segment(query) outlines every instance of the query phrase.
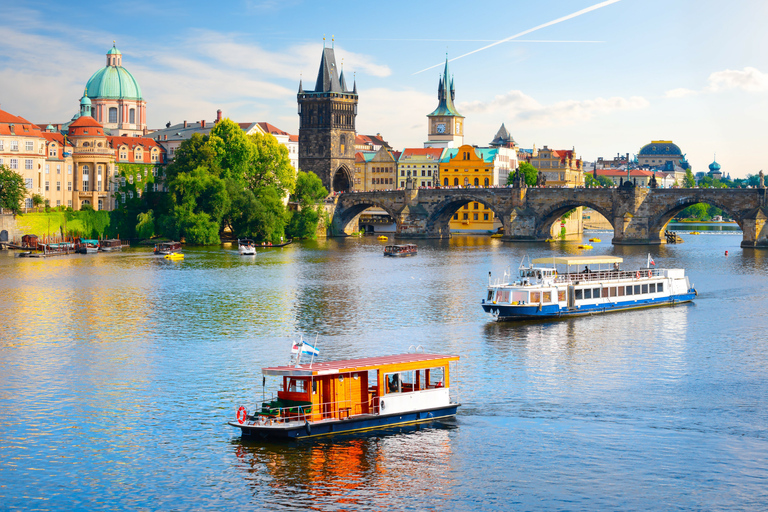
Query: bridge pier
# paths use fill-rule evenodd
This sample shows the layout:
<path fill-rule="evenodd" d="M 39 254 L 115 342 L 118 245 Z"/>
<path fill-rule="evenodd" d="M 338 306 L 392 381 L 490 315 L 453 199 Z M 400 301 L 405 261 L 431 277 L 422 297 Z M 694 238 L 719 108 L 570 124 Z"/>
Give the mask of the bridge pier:
<path fill-rule="evenodd" d="M 743 218 L 740 224 L 743 231 L 743 239 L 741 243 L 741 247 L 746 248 L 768 248 L 768 217 L 764 208 L 757 208 L 755 212 L 747 218 Z"/>

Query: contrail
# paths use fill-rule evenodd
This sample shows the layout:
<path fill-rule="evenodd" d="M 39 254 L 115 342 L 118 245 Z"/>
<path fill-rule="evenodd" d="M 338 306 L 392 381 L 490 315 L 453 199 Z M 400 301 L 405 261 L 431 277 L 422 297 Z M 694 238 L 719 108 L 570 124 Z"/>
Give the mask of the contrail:
<path fill-rule="evenodd" d="M 574 18 L 587 13 L 620 1 L 621 0 L 607 0 L 602 2 L 581 10 L 546 23 L 524 31 L 509 37 L 492 43 L 483 47 L 464 54 L 449 60 L 451 62 L 487 49 L 520 37 L 540 29 L 548 27 Z M 415 75 L 443 65 L 443 63 L 439 63 L 412 74 Z"/>

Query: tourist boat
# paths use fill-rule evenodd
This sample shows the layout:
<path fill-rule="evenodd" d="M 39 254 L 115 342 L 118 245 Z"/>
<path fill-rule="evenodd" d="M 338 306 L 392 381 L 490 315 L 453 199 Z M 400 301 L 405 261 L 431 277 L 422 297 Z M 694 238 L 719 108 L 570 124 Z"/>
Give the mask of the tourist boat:
<path fill-rule="evenodd" d="M 267 395 L 264 390 L 260 408 L 250 414 L 242 405 L 237 412 L 236 420 L 228 423 L 240 429 L 244 438 L 259 439 L 295 439 L 390 428 L 396 426 L 428 422 L 455 416 L 460 404 L 451 399 L 449 364 L 459 360 L 459 356 L 419 353 L 408 353 L 396 355 L 300 364 L 262 368 L 262 385 L 268 377 L 278 377 L 280 381 L 276 394 Z"/>
<path fill-rule="evenodd" d="M 154 253 L 157 255 L 167 255 L 177 253 L 181 251 L 181 242 L 169 241 L 171 242 L 163 242 L 159 243 L 154 246 Z"/>
<path fill-rule="evenodd" d="M 100 241 L 100 246 L 99 250 L 106 252 L 121 251 L 123 247 L 123 242 L 118 239 L 109 239 Z"/>
<path fill-rule="evenodd" d="M 93 239 L 87 239 L 75 238 L 75 252 L 81 254 L 93 254 L 98 252 L 99 248 L 99 240 Z"/>
<path fill-rule="evenodd" d="M 254 241 L 250 239 L 238 239 L 238 249 L 240 255 L 256 255 L 256 250 Z"/>
<path fill-rule="evenodd" d="M 610 256 L 555 257 L 535 259 L 527 265 L 522 262 L 516 276 L 506 271 L 503 278 L 493 282 L 490 273 L 486 299 L 481 300 L 483 310 L 499 320 L 515 320 L 585 315 L 647 307 L 669 305 L 692 301 L 698 293 L 689 282 L 684 269 L 664 269 L 650 268 L 655 264 L 649 254 L 647 267 L 634 270 L 623 270 L 619 268 L 623 258 Z"/>
<path fill-rule="evenodd" d="M 397 257 L 413 256 L 417 255 L 418 249 L 417 245 L 413 244 L 404 244 L 402 245 L 391 245 L 385 246 L 384 252 L 384 256 Z"/>

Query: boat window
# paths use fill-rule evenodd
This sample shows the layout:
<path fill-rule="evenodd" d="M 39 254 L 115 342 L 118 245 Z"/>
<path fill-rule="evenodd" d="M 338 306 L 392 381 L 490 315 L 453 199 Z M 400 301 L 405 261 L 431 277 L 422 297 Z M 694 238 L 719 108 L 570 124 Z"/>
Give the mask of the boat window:
<path fill-rule="evenodd" d="M 657 286 L 657 291 L 658 293 L 662 293 L 663 291 L 663 283 L 658 283 Z"/>
<path fill-rule="evenodd" d="M 318 382 L 315 380 L 313 380 L 312 383 L 312 394 L 317 394 L 317 386 Z"/>
<path fill-rule="evenodd" d="M 592 297 L 592 290 L 590 289 L 585 289 L 584 292 L 584 298 L 587 299 L 591 299 Z"/>
<path fill-rule="evenodd" d="M 543 292 L 543 298 L 542 302 L 547 303 L 553 302 L 551 300 L 551 292 L 549 291 L 545 291 L 547 292 Z"/>
<path fill-rule="evenodd" d="M 625 295 L 625 287 L 623 286 L 619 286 L 617 292 L 618 290 L 618 296 L 620 296 L 620 297 Z"/>
<path fill-rule="evenodd" d="M 631 286 L 627 286 L 626 289 L 626 295 L 633 295 L 633 287 Z"/>
<path fill-rule="evenodd" d="M 509 290 L 497 290 L 496 295 L 496 302 L 509 302 L 509 298 L 510 292 Z"/>
<path fill-rule="evenodd" d="M 582 290 L 580 289 L 576 289 L 575 292 L 575 300 L 581 300 L 582 298 Z"/>
<path fill-rule="evenodd" d="M 558 293 L 558 301 L 560 302 L 564 302 L 566 299 L 566 294 L 565 290 L 559 290 Z"/>
<path fill-rule="evenodd" d="M 389 374 L 385 374 L 385 381 L 387 388 L 387 393 L 397 393 L 401 392 L 400 381 L 400 373 L 391 373 Z"/>
<path fill-rule="evenodd" d="M 416 371 L 407 371 L 400 373 L 401 381 L 401 392 L 405 393 L 408 392 L 412 392 L 417 390 L 416 385 Z"/>
<path fill-rule="evenodd" d="M 287 391 L 294 392 L 305 393 L 307 390 L 308 381 L 304 379 L 296 379 L 293 378 L 289 379 Z"/>
<path fill-rule="evenodd" d="M 596 288 L 594 289 L 593 290 L 593 298 L 600 298 L 601 296 L 601 290 L 600 288 Z"/>
<path fill-rule="evenodd" d="M 649 286 L 649 292 L 652 293 L 656 293 L 656 285 L 655 283 L 651 283 Z"/>
<path fill-rule="evenodd" d="M 647 284 L 643 284 L 642 287 L 642 292 L 643 294 L 647 294 L 648 292 L 648 286 Z"/>
<path fill-rule="evenodd" d="M 531 292 L 530 296 L 531 298 L 531 302 L 533 303 L 537 303 L 541 301 L 541 293 L 539 292 Z"/>
<path fill-rule="evenodd" d="M 437 388 L 444 387 L 445 383 L 444 378 L 444 368 L 442 367 L 427 369 L 428 376 L 427 387 L 430 388 Z"/>
<path fill-rule="evenodd" d="M 518 291 L 513 291 L 512 296 L 512 301 L 518 303 L 522 303 L 527 301 L 528 297 L 528 292 Z"/>
<path fill-rule="evenodd" d="M 487 300 L 490 301 L 493 299 L 493 290 L 489 290 Z"/>
<path fill-rule="evenodd" d="M 611 287 L 609 290 L 609 296 L 612 297 L 616 297 L 617 295 L 617 288 L 615 287 Z"/>
<path fill-rule="evenodd" d="M 639 286 L 641 285 L 634 285 L 634 294 L 636 295 L 640 294 L 641 287 Z"/>

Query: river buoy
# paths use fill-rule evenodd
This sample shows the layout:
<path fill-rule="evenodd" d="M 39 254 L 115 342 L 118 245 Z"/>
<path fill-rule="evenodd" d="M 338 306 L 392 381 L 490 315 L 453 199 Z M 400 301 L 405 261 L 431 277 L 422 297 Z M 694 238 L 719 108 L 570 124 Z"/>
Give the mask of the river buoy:
<path fill-rule="evenodd" d="M 725 254 L 725 256 L 728 256 L 728 252 L 726 249 Z"/>

